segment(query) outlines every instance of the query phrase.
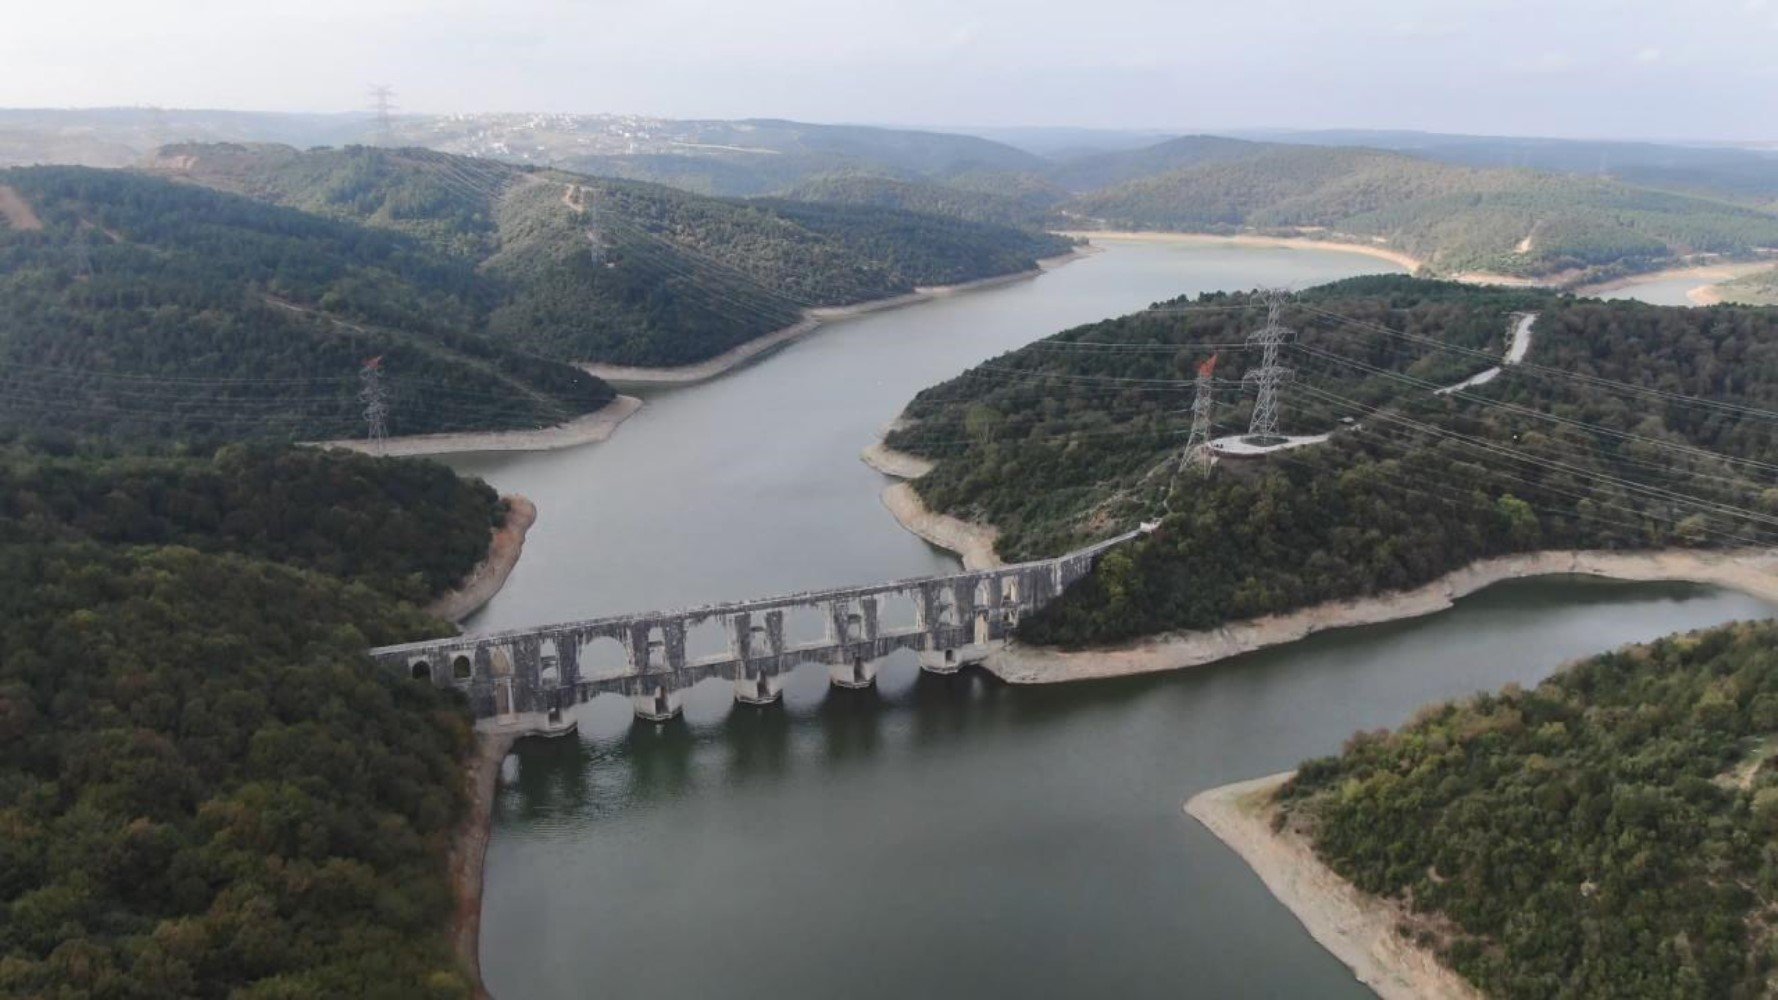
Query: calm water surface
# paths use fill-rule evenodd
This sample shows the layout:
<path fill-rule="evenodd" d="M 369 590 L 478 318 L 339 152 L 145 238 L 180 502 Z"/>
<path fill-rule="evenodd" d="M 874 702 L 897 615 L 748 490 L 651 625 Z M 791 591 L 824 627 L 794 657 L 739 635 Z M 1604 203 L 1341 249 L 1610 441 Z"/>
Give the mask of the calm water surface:
<path fill-rule="evenodd" d="M 1285 648 L 1169 676 L 1038 689 L 1006 687 L 975 671 L 944 679 L 921 674 L 908 657 L 884 669 L 875 692 L 830 691 L 822 667 L 799 669 L 779 707 L 731 707 L 727 685 L 709 682 L 690 692 L 685 718 L 663 727 L 631 725 L 628 702 L 605 697 L 581 708 L 578 738 L 523 743 L 508 763 L 487 865 L 482 950 L 486 982 L 498 997 L 908 997 L 945 996 L 1361 997 L 1370 995 L 1312 941 L 1239 860 L 1178 810 L 1195 790 L 1288 768 L 1306 757 L 1334 752 L 1352 730 L 1398 724 L 1425 702 L 1543 676 L 1564 660 L 1680 629 L 1771 613 L 1760 602 L 1707 588 L 1549 579 L 1498 586 L 1435 618 L 1328 634 Z M 875 500 L 886 481 L 854 458 L 914 392 L 973 363 L 1060 329 L 1191 291 L 1318 282 L 1378 269 L 1377 260 L 1324 251 L 1119 245 L 1035 281 L 849 321 L 707 386 L 648 393 L 649 405 L 608 443 L 561 453 L 462 456 L 454 465 L 537 500 L 542 514 L 509 586 L 471 625 L 494 628 L 943 571 L 957 564 L 899 529 Z"/>

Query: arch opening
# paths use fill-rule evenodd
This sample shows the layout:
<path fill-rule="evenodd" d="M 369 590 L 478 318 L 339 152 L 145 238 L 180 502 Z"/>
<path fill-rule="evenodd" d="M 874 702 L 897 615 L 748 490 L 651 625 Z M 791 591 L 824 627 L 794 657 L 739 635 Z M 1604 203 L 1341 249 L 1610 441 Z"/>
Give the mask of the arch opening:
<path fill-rule="evenodd" d="M 596 636 L 585 641 L 581 646 L 578 656 L 579 672 L 583 680 L 602 680 L 628 676 L 631 672 L 628 653 L 623 643 L 617 638 L 610 636 Z"/>
<path fill-rule="evenodd" d="M 887 593 L 877 596 L 877 619 L 879 634 L 891 632 L 910 632 L 916 630 L 919 624 L 918 607 L 914 599 L 905 593 Z"/>
<path fill-rule="evenodd" d="M 832 624 L 829 618 L 829 610 L 824 606 L 794 606 L 783 608 L 783 636 L 786 646 L 805 646 L 829 641 Z"/>
<path fill-rule="evenodd" d="M 730 653 L 733 643 L 730 625 L 726 619 L 714 616 L 695 622 L 687 621 L 684 626 L 684 651 L 687 661 L 696 661 Z"/>
<path fill-rule="evenodd" d="M 539 686 L 546 690 L 559 687 L 561 682 L 561 672 L 559 651 L 553 639 L 543 639 L 539 649 Z"/>
<path fill-rule="evenodd" d="M 468 655 L 459 654 L 452 660 L 452 668 L 453 678 L 460 681 L 470 679 L 473 675 L 473 665 Z"/>
<path fill-rule="evenodd" d="M 429 682 L 433 679 L 431 667 L 429 663 L 425 660 L 415 661 L 411 668 L 411 678 L 417 680 L 425 680 Z"/>

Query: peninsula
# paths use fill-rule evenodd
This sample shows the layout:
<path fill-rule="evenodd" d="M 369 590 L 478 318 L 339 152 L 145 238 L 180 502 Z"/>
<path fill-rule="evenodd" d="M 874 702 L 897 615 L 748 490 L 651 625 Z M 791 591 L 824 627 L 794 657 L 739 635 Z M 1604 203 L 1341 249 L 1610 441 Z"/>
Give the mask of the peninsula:
<path fill-rule="evenodd" d="M 1778 625 L 1735 624 L 1604 654 L 1566 668 L 1531 691 L 1515 688 L 1424 709 L 1400 731 L 1354 735 L 1340 755 L 1308 762 L 1298 771 L 1195 795 L 1186 809 L 1243 857 L 1320 942 L 1384 997 L 1558 994 L 1588 997 L 1732 996 L 1770 993 L 1772 931 L 1764 917 L 1778 893 L 1761 851 L 1778 821 L 1778 771 L 1772 767 L 1771 734 L 1778 725 Z"/>

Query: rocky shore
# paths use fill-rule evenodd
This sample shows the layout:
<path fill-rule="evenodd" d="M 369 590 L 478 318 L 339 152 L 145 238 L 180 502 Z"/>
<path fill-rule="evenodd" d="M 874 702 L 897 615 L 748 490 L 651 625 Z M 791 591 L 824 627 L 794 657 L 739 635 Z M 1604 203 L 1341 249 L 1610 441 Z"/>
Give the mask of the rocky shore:
<path fill-rule="evenodd" d="M 592 363 L 580 365 L 588 373 L 613 382 L 640 384 L 687 384 L 708 380 L 742 365 L 765 353 L 810 334 L 832 322 L 967 292 L 1028 280 L 1095 251 L 1090 247 L 1082 247 L 1068 253 L 1038 261 L 1038 266 L 1028 270 L 948 285 L 919 287 L 911 293 L 844 306 L 806 309 L 798 322 L 744 343 L 707 360 L 688 365 L 669 367 L 653 367 Z"/>
<path fill-rule="evenodd" d="M 502 526 L 492 531 L 488 555 L 473 570 L 458 588 L 440 596 L 427 606 L 428 613 L 451 622 L 459 622 L 481 608 L 499 592 L 520 558 L 527 533 L 537 518 L 536 506 L 528 499 L 519 495 L 510 495 L 502 498 L 508 503 L 508 513 Z"/>
<path fill-rule="evenodd" d="M 344 439 L 312 443 L 320 447 L 339 448 L 388 457 L 409 457 L 480 451 L 538 451 L 565 448 L 605 441 L 626 420 L 642 407 L 642 400 L 628 395 L 619 395 L 602 408 L 562 424 L 531 430 L 444 433 L 393 437 L 386 439 L 380 447 L 365 439 Z"/>
<path fill-rule="evenodd" d="M 488 1000 L 490 995 L 482 980 L 479 962 L 479 936 L 485 857 L 491 833 L 491 814 L 503 762 L 516 740 L 513 733 L 477 731 L 475 749 L 466 767 L 464 778 L 468 801 L 466 810 L 454 837 L 448 861 L 456 900 L 451 925 L 451 939 L 461 965 L 469 976 L 477 1000 Z"/>
<path fill-rule="evenodd" d="M 1294 771 L 1203 791 L 1184 804 L 1185 812 L 1199 821 L 1247 862 L 1272 894 L 1292 912 L 1314 938 L 1384 1000 L 1480 1000 L 1482 995 L 1454 972 L 1442 965 L 1431 951 L 1403 938 L 1396 929 L 1405 916 L 1398 904 L 1364 894 L 1322 863 L 1306 839 L 1287 825 L 1274 828 L 1276 793 Z"/>
<path fill-rule="evenodd" d="M 967 570 L 987 569 L 1003 565 L 995 547 L 999 532 L 996 527 L 969 521 L 932 511 L 925 505 L 910 482 L 901 482 L 886 488 L 881 495 L 882 502 L 902 527 L 934 545 L 957 554 Z M 883 474 L 905 480 L 915 479 L 929 472 L 934 463 L 922 458 L 890 449 L 880 440 L 860 454 L 861 460 Z"/>

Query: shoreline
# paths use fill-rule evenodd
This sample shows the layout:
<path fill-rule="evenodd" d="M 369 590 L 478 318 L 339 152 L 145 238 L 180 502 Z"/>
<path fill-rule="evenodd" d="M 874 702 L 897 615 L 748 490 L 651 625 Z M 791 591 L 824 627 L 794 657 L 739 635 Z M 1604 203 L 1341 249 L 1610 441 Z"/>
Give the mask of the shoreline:
<path fill-rule="evenodd" d="M 1483 994 L 1442 964 L 1430 950 L 1403 938 L 1395 929 L 1406 914 L 1398 903 L 1364 894 L 1324 864 L 1304 837 L 1286 826 L 1275 831 L 1272 822 L 1277 813 L 1274 794 L 1295 772 L 1282 773 L 1199 792 L 1182 808 L 1233 851 L 1258 875 L 1268 892 L 1291 912 L 1315 941 L 1345 965 L 1383 1000 L 1479 1000 Z"/>
<path fill-rule="evenodd" d="M 623 422 L 635 414 L 644 403 L 637 397 L 619 394 L 601 408 L 564 423 L 533 430 L 447 432 L 386 438 L 380 448 L 364 439 L 342 439 L 306 443 L 316 447 L 341 449 L 386 457 L 414 457 L 482 451 L 524 452 L 562 449 L 606 441 Z"/>
<path fill-rule="evenodd" d="M 492 530 L 488 554 L 456 588 L 434 599 L 425 609 L 430 614 L 457 624 L 487 604 L 502 588 L 521 557 L 528 530 L 536 521 L 537 511 L 534 503 L 522 495 L 513 494 L 503 497 L 509 505 L 506 521 L 498 528 Z"/>
<path fill-rule="evenodd" d="M 1720 294 L 1713 291 L 1716 285 L 1739 277 L 1769 269 L 1774 265 L 1771 260 L 1763 261 L 1741 261 L 1662 269 L 1574 287 L 1569 291 L 1578 296 L 1596 296 L 1601 293 L 1621 290 L 1643 284 L 1683 278 L 1698 278 L 1701 283 L 1687 292 L 1687 298 L 1697 305 L 1713 305 L 1723 301 Z"/>
<path fill-rule="evenodd" d="M 883 475 L 903 480 L 884 489 L 880 496 L 882 502 L 901 527 L 932 545 L 950 551 L 960 558 L 965 569 L 971 571 L 995 568 L 1004 565 L 995 548 L 999 532 L 997 527 L 969 521 L 932 511 L 923 502 L 909 481 L 924 475 L 935 465 L 931 461 L 888 448 L 880 439 L 860 453 L 860 460 Z"/>
<path fill-rule="evenodd" d="M 479 936 L 486 852 L 491 838 L 491 816 L 503 761 L 517 740 L 517 734 L 510 732 L 492 732 L 477 730 L 474 735 L 475 748 L 466 764 L 463 776 L 469 799 L 462 820 L 453 837 L 449 855 L 449 870 L 455 898 L 450 930 L 452 947 L 469 979 L 475 1000 L 491 1000 L 483 981 L 479 959 Z"/>
<path fill-rule="evenodd" d="M 1155 230 L 1064 230 L 1059 235 L 1112 242 L 1157 243 L 1175 243 L 1189 245 L 1230 245 L 1259 248 L 1312 249 L 1351 252 L 1391 262 L 1405 268 L 1412 274 L 1427 266 L 1427 262 L 1404 252 L 1380 245 L 1338 240 L 1325 240 L 1304 236 L 1267 236 L 1255 234 L 1219 234 L 1178 232 Z"/>
<path fill-rule="evenodd" d="M 1074 651 L 1012 644 L 990 653 L 982 666 L 1005 683 L 1045 684 L 1136 675 L 1196 667 L 1307 638 L 1317 632 L 1410 619 L 1446 610 L 1457 600 L 1503 581 L 1553 575 L 1583 575 L 1630 582 L 1689 582 L 1734 590 L 1778 604 L 1778 551 L 1760 549 L 1710 550 L 1669 549 L 1638 552 L 1572 550 L 1535 553 L 1475 561 L 1418 588 L 1352 600 L 1328 602 L 1291 612 L 1232 622 L 1210 630 L 1164 633 L 1109 648 Z"/>
<path fill-rule="evenodd" d="M 588 373 L 611 382 L 652 385 L 681 385 L 706 381 L 739 367 L 772 350 L 810 335 L 829 323 L 968 292 L 1006 285 L 1035 278 L 1065 264 L 1096 252 L 1092 247 L 1080 247 L 1067 253 L 1038 260 L 1035 268 L 948 285 L 916 287 L 913 292 L 847 305 L 804 309 L 802 318 L 796 323 L 745 342 L 709 359 L 682 366 L 654 367 L 593 363 L 583 363 L 577 366 Z"/>
<path fill-rule="evenodd" d="M 1712 291 L 1713 284 L 1772 267 L 1776 258 L 1757 261 L 1738 261 L 1670 268 L 1627 275 L 1600 282 L 1571 284 L 1575 271 L 1561 272 L 1538 278 L 1487 272 L 1465 271 L 1431 276 L 1468 284 L 1524 288 L 1543 288 L 1584 297 L 1693 274 L 1707 281 L 1687 294 L 1696 305 L 1711 305 L 1724 301 L 1720 294 Z M 1115 242 L 1179 243 L 1189 245 L 1228 244 L 1259 248 L 1296 248 L 1352 252 L 1395 263 L 1413 275 L 1430 266 L 1428 261 L 1386 246 L 1351 240 L 1318 239 L 1312 236 L 1269 236 L 1247 233 L 1221 234 L 1136 230 L 1070 230 L 1060 235 Z"/>

